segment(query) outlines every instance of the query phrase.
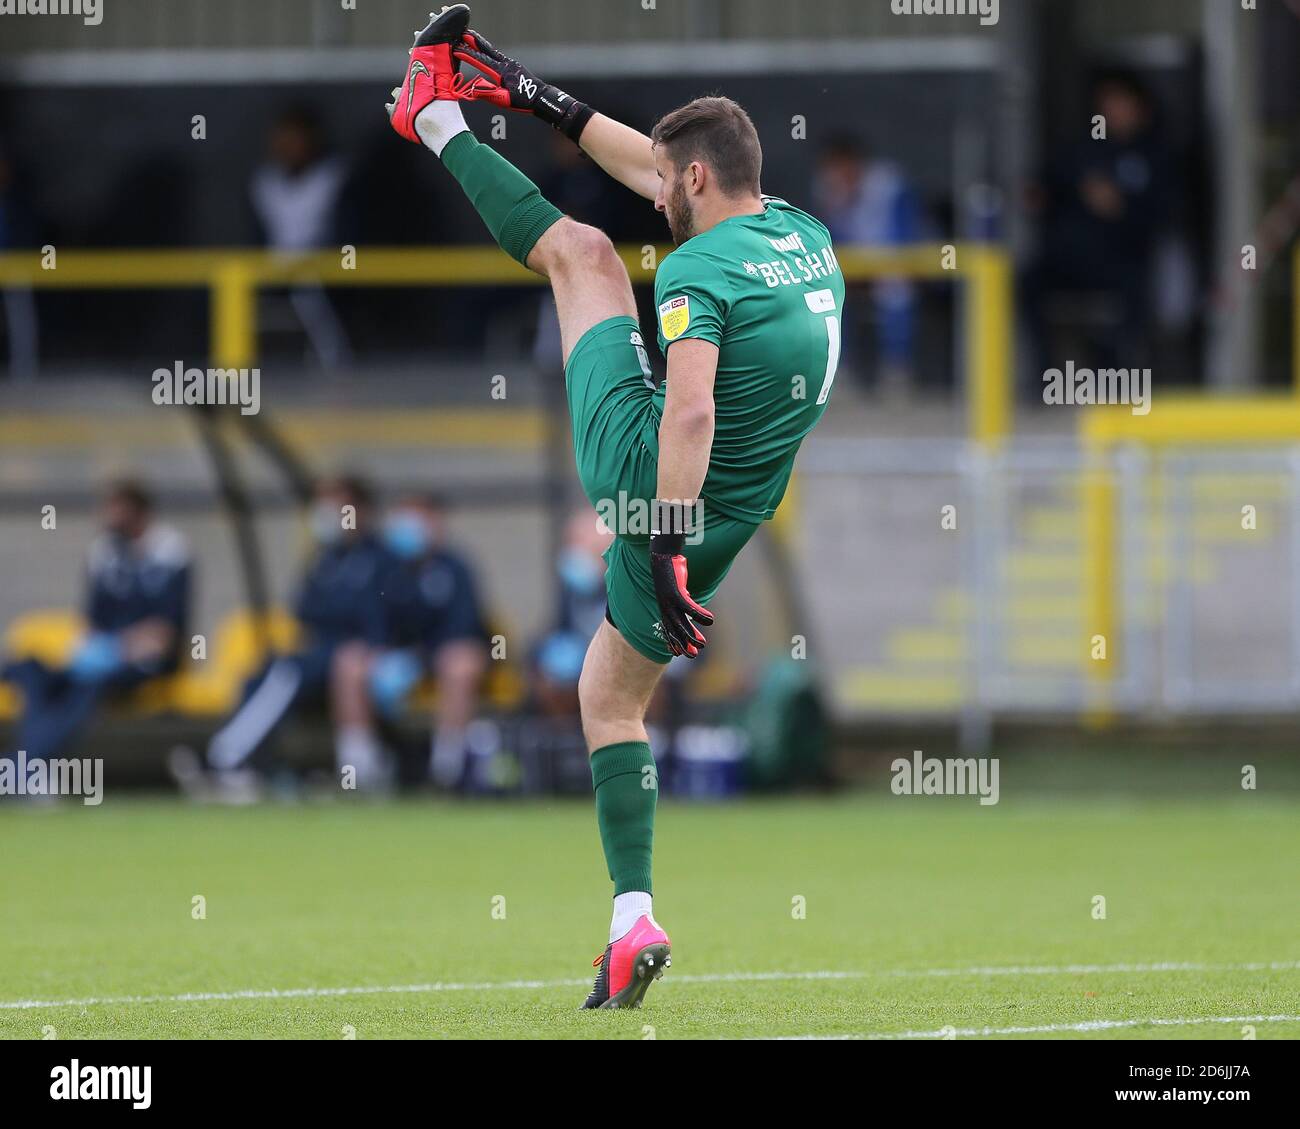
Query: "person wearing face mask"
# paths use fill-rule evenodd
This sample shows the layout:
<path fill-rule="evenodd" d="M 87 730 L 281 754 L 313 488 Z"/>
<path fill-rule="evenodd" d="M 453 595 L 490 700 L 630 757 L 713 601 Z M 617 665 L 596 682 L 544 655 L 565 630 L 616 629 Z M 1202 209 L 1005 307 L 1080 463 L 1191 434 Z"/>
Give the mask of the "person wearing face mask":
<path fill-rule="evenodd" d="M 578 717 L 577 686 L 586 647 L 606 616 L 605 554 L 614 536 L 595 510 L 583 506 L 572 513 L 565 526 L 563 539 L 556 561 L 556 608 L 552 625 L 532 646 L 529 665 L 531 708 L 553 722 L 566 716 Z"/>
<path fill-rule="evenodd" d="M 296 652 L 275 658 L 248 686 L 240 708 L 209 742 L 206 764 L 231 784 L 240 773 L 247 784 L 250 763 L 296 706 L 328 701 L 338 731 L 347 726 L 347 705 L 341 701 L 340 685 L 350 652 L 381 646 L 385 637 L 384 583 L 392 565 L 389 556 L 370 526 L 374 498 L 368 485 L 357 477 L 345 476 L 323 481 L 318 487 L 309 519 L 317 548 L 301 584 L 294 611 L 301 626 L 301 640 Z M 338 746 L 340 776 L 346 768 L 357 789 L 382 788 L 388 781 L 389 769 L 379 749 L 340 742 Z"/>
<path fill-rule="evenodd" d="M 18 729 L 18 746 L 30 760 L 54 758 L 74 739 L 102 702 L 176 670 L 185 641 L 191 587 L 191 558 L 182 534 L 155 521 L 153 500 L 143 485 L 123 479 L 110 486 L 103 506 L 103 531 L 90 550 L 87 567 L 86 630 L 66 666 L 56 668 L 31 658 L 6 665 L 2 675 L 21 689 L 25 705 Z"/>
<path fill-rule="evenodd" d="M 429 673 L 436 680 L 437 694 L 428 772 L 438 787 L 455 788 L 463 782 L 468 751 L 467 733 L 477 710 L 479 689 L 487 665 L 487 633 L 473 570 L 463 556 L 445 545 L 446 508 L 441 499 L 431 495 L 411 495 L 400 500 L 390 511 L 383 525 L 383 543 L 396 562 L 385 586 L 386 631 L 384 648 L 352 672 L 349 719 L 357 734 L 340 739 L 375 742 L 373 712 L 391 716 L 399 712 L 412 689 Z"/>
<path fill-rule="evenodd" d="M 613 533 L 592 509 L 584 507 L 571 514 L 566 526 L 563 543 L 556 563 L 558 582 L 555 631 L 576 634 L 589 641 L 605 618 L 606 600 L 604 555 L 613 539 Z"/>
<path fill-rule="evenodd" d="M 533 643 L 528 662 L 529 695 L 526 712 L 515 737 L 526 791 L 569 790 L 589 778 L 586 749 L 579 719 L 580 707 L 578 685 L 587 647 L 605 617 L 606 601 L 604 554 L 614 537 L 595 509 L 582 506 L 569 516 L 555 563 L 555 611 L 550 629 Z"/>

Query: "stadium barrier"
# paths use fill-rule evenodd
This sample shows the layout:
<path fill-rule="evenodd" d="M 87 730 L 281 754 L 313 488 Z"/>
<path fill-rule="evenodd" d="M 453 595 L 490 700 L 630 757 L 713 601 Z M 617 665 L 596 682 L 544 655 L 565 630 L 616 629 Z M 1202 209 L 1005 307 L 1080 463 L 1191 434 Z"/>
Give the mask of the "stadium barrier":
<path fill-rule="evenodd" d="M 805 559 L 801 577 L 811 594 L 838 717 L 856 719 L 925 717 L 956 719 L 979 748 L 994 717 L 1071 717 L 1100 727 L 1123 717 L 1290 714 L 1300 706 L 1300 402 L 1281 400 L 1231 404 L 1162 401 L 1145 420 L 1122 409 L 1082 409 L 1080 442 L 1023 439 L 992 451 L 973 443 L 914 439 L 823 439 L 801 455 L 807 523 L 835 522 L 837 551 Z M 852 604 L 819 594 L 841 590 L 854 577 L 871 577 Z M 953 524 L 938 520 L 950 508 Z"/>
<path fill-rule="evenodd" d="M 1140 525 L 1154 519 L 1142 495 L 1165 489 L 1164 474 L 1189 477 L 1216 447 L 1270 447 L 1282 478 L 1296 474 L 1291 492 L 1300 500 L 1300 466 L 1292 455 L 1300 443 L 1300 253 L 1295 254 L 1295 397 L 1217 399 L 1161 396 L 1150 415 L 1135 418 L 1125 407 L 1091 407 L 1081 413 L 1078 446 L 1049 461 L 1067 485 L 1055 505 L 1027 514 L 1031 528 L 1071 526 L 1078 545 L 1064 601 L 1077 615 L 1066 638 L 1018 640 L 1014 634 L 1029 616 L 1061 608 L 1062 598 L 990 587 L 990 577 L 1062 566 L 1023 550 L 993 521 L 988 541 L 974 552 L 964 590 L 945 591 L 935 599 L 949 634 L 912 630 L 890 640 L 890 659 L 961 657 L 952 671 L 934 679 L 838 661 L 843 678 L 834 695 L 846 713 L 981 713 L 1030 708 L 1075 712 L 1102 726 L 1120 709 L 1184 709 L 1215 702 L 1224 710 L 1264 708 L 1264 699 L 1231 689 L 1199 698 L 1177 662 L 1178 623 L 1163 641 L 1164 655 L 1153 657 L 1134 625 L 1142 616 L 1139 572 L 1155 570 L 1163 586 L 1155 597 L 1176 620 L 1187 612 L 1189 587 L 1168 571 L 1182 566 L 1160 558 L 1168 546 L 1153 547 Z M 325 285 L 535 285 L 543 281 L 491 249 L 480 248 L 359 249 L 349 269 L 333 253 L 291 258 L 259 251 L 60 252 L 57 270 L 42 270 L 36 253 L 0 255 L 0 285 L 77 288 L 205 287 L 211 294 L 213 356 L 227 368 L 254 362 L 257 342 L 256 294 L 264 286 L 319 282 Z M 981 493 L 994 514 L 1010 505 L 998 476 L 1029 470 L 1044 456 L 1005 445 L 1011 429 L 1012 277 L 1008 256 L 996 247 L 957 245 L 953 271 L 943 267 L 945 248 L 926 245 L 890 251 L 845 246 L 838 254 L 847 282 L 866 282 L 885 277 L 965 281 L 964 351 L 970 444 L 920 443 L 930 454 L 902 456 L 886 469 L 875 454 L 861 473 L 930 474 L 948 466 L 969 496 Z M 1051 688 L 998 674 L 1003 660 L 992 650 L 1006 635 L 1017 654 L 1035 664 L 1063 658 L 1062 675 Z M 1300 703 L 1300 644 L 1299 610 L 1292 641 L 1294 662 L 1268 701 Z M 801 459 L 801 474 L 837 472 L 857 464 L 845 456 L 868 456 L 859 443 L 851 453 L 837 442 L 825 459 Z M 652 282 L 652 262 L 669 249 L 621 247 L 634 284 Z M 795 483 L 777 526 L 788 526 L 807 493 Z M 1135 669 L 1139 653 L 1162 670 L 1155 686 Z M 1103 657 L 1093 657 L 1085 644 L 1097 635 L 1109 642 Z M 1295 575 L 1300 577 L 1300 504 L 1290 532 L 1297 539 Z"/>
<path fill-rule="evenodd" d="M 52 289 L 207 289 L 210 295 L 210 352 L 216 367 L 243 369 L 256 364 L 258 328 L 256 295 L 261 288 L 292 285 L 355 286 L 487 286 L 544 285 L 544 280 L 491 247 L 386 248 L 366 247 L 299 255 L 260 250 L 60 250 L 49 260 L 39 251 L 0 254 L 0 286 Z M 1013 277 L 1007 251 L 992 244 L 918 244 L 891 250 L 848 245 L 836 250 L 846 282 L 860 283 L 889 278 L 963 282 L 965 332 L 964 381 L 970 437 L 981 443 L 999 444 L 1012 427 L 1012 374 Z M 672 248 L 622 245 L 617 249 L 635 285 L 652 285 L 656 265 Z"/>
<path fill-rule="evenodd" d="M 1209 449 L 1237 448 L 1237 457 L 1217 462 L 1225 470 L 1244 466 L 1240 449 L 1280 448 L 1285 455 L 1284 473 L 1295 473 L 1293 492 L 1300 508 L 1300 473 L 1294 452 L 1300 451 L 1300 397 L 1276 396 L 1239 398 L 1163 397 L 1147 417 L 1136 417 L 1124 406 L 1096 406 L 1083 415 L 1079 439 L 1095 464 L 1082 489 L 1085 511 L 1089 618 L 1096 632 L 1113 639 L 1116 620 L 1115 599 L 1123 557 L 1115 531 L 1117 507 L 1114 484 L 1104 466 L 1125 449 L 1138 452 L 1149 473 L 1162 468 L 1191 468 L 1190 458 L 1199 455 L 1203 462 Z M 1104 660 L 1088 664 L 1095 695 L 1090 720 L 1103 725 L 1110 717 L 1115 656 L 1112 650 Z M 1164 466 L 1150 468 L 1148 455 L 1159 455 Z M 1300 679 L 1300 651 L 1296 652 L 1293 680 Z M 1300 609 L 1300 592 L 1290 592 L 1292 604 Z M 1293 534 L 1300 529 L 1300 513 L 1293 519 Z M 1295 645 L 1300 648 L 1300 627 L 1297 623 Z M 1191 705 L 1190 695 L 1184 695 L 1184 706 Z M 1300 567 L 1300 550 L 1294 563 Z"/>

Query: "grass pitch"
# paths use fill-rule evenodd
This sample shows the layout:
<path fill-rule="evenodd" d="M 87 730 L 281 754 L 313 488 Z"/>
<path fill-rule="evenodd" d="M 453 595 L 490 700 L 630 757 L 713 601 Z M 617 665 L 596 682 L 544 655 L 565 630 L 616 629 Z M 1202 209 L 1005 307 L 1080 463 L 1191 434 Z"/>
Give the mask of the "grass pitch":
<path fill-rule="evenodd" d="M 658 818 L 656 915 L 674 938 L 674 967 L 638 1012 L 579 1013 L 608 923 L 608 887 L 589 803 L 325 803 L 232 810 L 187 808 L 170 801 L 112 801 L 100 808 L 0 809 L 0 1036 L 39 1039 L 47 1025 L 61 1038 L 724 1037 L 820 1036 L 1158 1038 L 1241 1038 L 1247 1024 L 1262 1038 L 1300 1037 L 1299 803 L 1244 796 L 1227 803 L 1184 798 L 1155 804 L 1098 799 L 1008 802 L 982 809 L 969 800 L 844 797 L 698 806 L 663 802 Z M 1093 917 L 1096 896 L 1105 897 L 1105 919 Z"/>

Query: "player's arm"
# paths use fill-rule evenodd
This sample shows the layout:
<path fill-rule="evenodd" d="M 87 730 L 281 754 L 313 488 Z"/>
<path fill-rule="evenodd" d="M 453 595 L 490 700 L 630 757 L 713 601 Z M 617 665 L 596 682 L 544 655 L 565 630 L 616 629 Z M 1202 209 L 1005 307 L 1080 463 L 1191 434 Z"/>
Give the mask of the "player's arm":
<path fill-rule="evenodd" d="M 528 113 L 548 123 L 578 144 L 612 177 L 643 197 L 652 200 L 656 198 L 658 186 L 650 138 L 634 129 L 602 114 L 538 77 L 521 64 L 498 50 L 480 33 L 471 29 L 452 53 L 459 60 L 469 64 L 498 86 L 492 93 L 480 95 L 479 99 L 517 112 Z"/>
<path fill-rule="evenodd" d="M 589 120 L 581 135 L 580 146 L 610 176 L 644 198 L 654 201 L 658 192 L 658 176 L 655 165 L 651 139 L 633 128 L 597 112 Z"/>
<path fill-rule="evenodd" d="M 719 350 L 712 342 L 697 338 L 683 338 L 668 349 L 668 372 L 664 408 L 659 428 L 657 495 L 653 510 L 650 548 L 652 576 L 665 640 L 672 653 L 696 656 L 706 640 L 695 624 L 712 625 L 713 615 L 693 600 L 688 591 L 688 572 L 684 550 L 686 537 L 694 531 L 698 501 L 708 469 L 714 433 L 715 412 L 713 395 Z"/>
<path fill-rule="evenodd" d="M 691 505 L 698 499 L 708 468 L 714 431 L 714 402 L 713 393 L 719 350 L 712 342 L 699 338 L 684 338 L 668 348 L 668 370 L 664 408 L 659 430 L 658 498 L 679 499 Z"/>

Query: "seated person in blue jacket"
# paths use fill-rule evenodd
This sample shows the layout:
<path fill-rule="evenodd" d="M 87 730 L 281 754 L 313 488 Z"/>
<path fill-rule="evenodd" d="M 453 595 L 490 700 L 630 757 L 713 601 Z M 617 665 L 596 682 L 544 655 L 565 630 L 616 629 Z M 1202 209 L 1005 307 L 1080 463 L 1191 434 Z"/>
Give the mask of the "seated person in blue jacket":
<path fill-rule="evenodd" d="M 566 714 L 578 717 L 577 685 L 586 649 L 606 614 L 605 554 L 614 537 L 596 510 L 584 506 L 571 513 L 565 525 L 563 540 L 556 564 L 556 610 L 552 628 L 535 643 L 530 654 L 529 670 L 532 705 L 542 714 L 555 718 Z"/>
<path fill-rule="evenodd" d="M 22 690 L 25 705 L 17 729 L 18 745 L 30 759 L 55 757 L 68 745 L 104 700 L 123 694 L 149 680 L 175 671 L 186 640 L 191 580 L 191 558 L 181 533 L 155 521 L 153 500 L 142 484 L 124 479 L 110 486 L 103 505 L 103 531 L 92 545 L 88 560 L 86 617 L 88 628 L 67 666 L 55 669 L 34 658 L 10 664 L 2 673 Z"/>
<path fill-rule="evenodd" d="M 336 660 L 342 648 L 354 643 L 375 647 L 383 644 L 386 628 L 382 589 L 392 561 L 373 531 L 373 496 L 367 483 L 355 477 L 344 476 L 323 481 L 317 487 L 311 518 L 317 549 L 302 581 L 294 612 L 301 625 L 301 639 L 296 652 L 275 658 L 246 688 L 244 701 L 235 714 L 211 740 L 207 753 L 208 766 L 223 774 L 243 769 L 298 704 L 330 702 L 337 725 Z M 386 767 L 378 758 L 365 762 L 351 761 L 358 789 L 382 783 Z"/>
<path fill-rule="evenodd" d="M 446 546 L 446 509 L 441 499 L 427 494 L 403 497 L 387 514 L 383 531 L 385 546 L 395 560 L 384 593 L 387 630 L 382 649 L 351 648 L 340 656 L 338 707 L 339 759 L 346 764 L 352 757 L 364 762 L 380 755 L 374 721 L 375 711 L 390 716 L 399 712 L 411 690 L 429 673 L 436 679 L 437 692 L 428 771 L 437 786 L 454 789 L 463 782 L 468 751 L 466 734 L 478 708 L 479 690 L 488 660 L 488 639 L 473 570 L 464 557 Z"/>

